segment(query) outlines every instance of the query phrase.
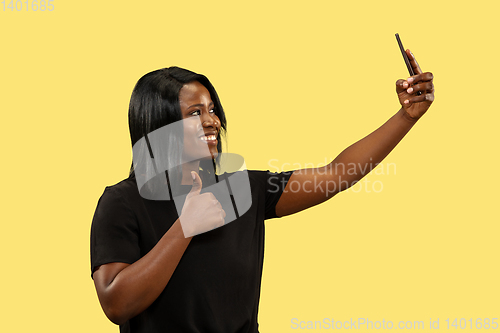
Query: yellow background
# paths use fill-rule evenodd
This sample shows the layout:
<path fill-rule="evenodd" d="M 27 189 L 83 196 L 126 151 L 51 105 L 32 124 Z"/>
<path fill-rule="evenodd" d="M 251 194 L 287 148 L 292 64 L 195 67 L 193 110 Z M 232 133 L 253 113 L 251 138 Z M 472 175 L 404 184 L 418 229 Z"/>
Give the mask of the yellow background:
<path fill-rule="evenodd" d="M 259 319 L 261 332 L 293 332 L 291 320 L 320 321 L 327 317 L 343 321 L 362 317 L 374 321 L 425 321 L 440 319 L 440 330 L 446 330 L 445 318 L 500 318 L 498 179 L 498 53 L 498 1 L 226 1 L 55 1 L 53 12 L 0 10 L 2 49 L 0 60 L 2 173 L 2 259 L 0 324 L 3 332 L 119 332 L 101 311 L 90 275 L 89 240 L 90 224 L 98 200 L 104 189 L 126 177 L 132 159 L 127 117 L 129 97 L 138 78 L 151 70 L 176 65 L 208 75 L 218 91 L 228 116 L 229 151 L 244 155 L 248 168 L 275 171 L 286 163 L 323 165 L 352 143 L 374 130 L 399 109 L 393 82 L 408 75 L 394 36 L 398 31 L 405 46 L 413 51 L 423 70 L 435 74 L 436 99 L 432 107 L 383 163 L 396 163 L 396 172 L 368 176 L 367 180 L 383 182 L 381 193 L 350 190 L 315 208 L 291 216 L 266 222 L 266 252 Z"/>

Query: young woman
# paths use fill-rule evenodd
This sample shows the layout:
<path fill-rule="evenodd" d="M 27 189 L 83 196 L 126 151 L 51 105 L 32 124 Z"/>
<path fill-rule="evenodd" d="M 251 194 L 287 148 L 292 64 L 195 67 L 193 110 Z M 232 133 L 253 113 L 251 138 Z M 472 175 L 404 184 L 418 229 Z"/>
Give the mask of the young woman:
<path fill-rule="evenodd" d="M 120 332 L 258 332 L 257 320 L 264 249 L 264 220 L 289 215 L 321 203 L 357 182 L 388 154 L 427 110 L 434 100 L 433 74 L 421 71 L 413 55 L 407 51 L 416 75 L 396 82 L 396 91 L 402 108 L 378 129 L 346 149 L 325 167 L 278 173 L 248 170 L 248 177 L 251 190 L 251 207 L 234 221 L 225 225 L 226 213 L 215 195 L 202 190 L 213 183 L 213 166 L 219 162 L 222 138 L 226 129 L 226 119 L 216 91 L 206 77 L 177 67 L 162 69 L 147 74 L 138 81 L 132 94 L 129 111 L 129 126 L 133 146 L 149 133 L 179 121 L 183 124 L 183 136 L 171 137 L 162 148 L 178 168 L 171 175 L 178 174 L 171 185 L 186 195 L 180 214 L 172 200 L 146 200 L 139 192 L 134 163 L 127 179 L 106 188 L 98 203 L 92 224 L 91 235 L 91 263 L 92 275 L 102 308 L 109 319 L 120 326 Z M 359 166 L 358 170 L 346 172 L 345 164 Z"/>

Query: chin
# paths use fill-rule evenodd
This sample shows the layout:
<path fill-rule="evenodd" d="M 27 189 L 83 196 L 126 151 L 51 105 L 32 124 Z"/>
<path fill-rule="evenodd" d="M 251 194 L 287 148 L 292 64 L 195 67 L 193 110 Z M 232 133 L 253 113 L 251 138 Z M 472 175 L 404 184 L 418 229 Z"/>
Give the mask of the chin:
<path fill-rule="evenodd" d="M 197 158 L 198 160 L 202 161 L 209 160 L 213 160 L 218 156 L 218 152 L 210 152 L 210 155 L 205 155 L 201 157 Z"/>

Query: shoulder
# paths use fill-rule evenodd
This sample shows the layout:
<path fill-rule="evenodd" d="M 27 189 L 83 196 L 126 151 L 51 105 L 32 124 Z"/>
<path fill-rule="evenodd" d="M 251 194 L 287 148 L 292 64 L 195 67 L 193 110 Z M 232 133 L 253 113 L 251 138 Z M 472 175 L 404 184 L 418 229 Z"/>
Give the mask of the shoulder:
<path fill-rule="evenodd" d="M 269 219 L 278 217 L 276 214 L 275 208 L 285 188 L 292 173 L 292 171 L 286 172 L 280 172 L 278 173 L 267 170 L 249 170 L 248 173 L 253 194 L 257 197 L 258 201 L 263 205 L 265 214 L 264 215 L 264 219 Z"/>
<path fill-rule="evenodd" d="M 111 200 L 118 200 L 123 201 L 127 204 L 134 202 L 139 194 L 135 178 L 127 178 L 113 185 L 106 186 L 102 195 L 100 199 Z"/>
<path fill-rule="evenodd" d="M 226 178 L 230 180 L 233 179 L 241 178 L 242 177 L 246 178 L 245 175 L 247 176 L 249 181 L 252 186 L 256 186 L 265 185 L 265 184 L 268 179 L 270 175 L 270 171 L 260 170 L 241 170 L 239 171 L 227 173 L 225 172 L 222 176 L 223 179 Z"/>
<path fill-rule="evenodd" d="M 137 209 L 137 206 L 140 202 L 140 197 L 135 180 L 128 178 L 113 185 L 106 186 L 102 194 L 98 200 L 94 216 L 94 223 L 97 223 L 98 221 L 114 219 L 114 217 L 120 216 L 122 219 L 125 215 L 131 218 L 135 217 Z"/>
<path fill-rule="evenodd" d="M 294 171 L 273 172 L 269 170 L 248 170 L 249 176 L 255 179 L 266 180 L 266 181 L 270 179 L 277 178 L 289 178 L 293 172 Z"/>
<path fill-rule="evenodd" d="M 266 179 L 266 180 L 272 177 L 284 177 L 288 175 L 288 176 L 292 174 L 292 171 L 280 172 L 273 172 L 269 170 L 247 170 L 248 174 L 249 174 L 249 178 L 258 179 Z"/>
<path fill-rule="evenodd" d="M 248 173 L 248 177 L 253 191 L 254 190 L 265 192 L 279 193 L 280 195 L 284 189 L 293 171 L 281 172 L 273 172 L 269 170 L 246 170 Z"/>

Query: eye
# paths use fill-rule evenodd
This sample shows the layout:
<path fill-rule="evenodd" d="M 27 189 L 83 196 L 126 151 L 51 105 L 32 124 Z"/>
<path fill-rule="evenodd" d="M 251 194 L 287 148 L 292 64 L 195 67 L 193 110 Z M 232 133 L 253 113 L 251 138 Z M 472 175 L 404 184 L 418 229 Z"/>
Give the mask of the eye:
<path fill-rule="evenodd" d="M 189 114 L 195 116 L 197 115 L 200 115 L 200 110 L 196 110 L 192 112 Z"/>
<path fill-rule="evenodd" d="M 208 112 L 213 113 L 215 113 L 215 109 L 213 108 Z"/>

